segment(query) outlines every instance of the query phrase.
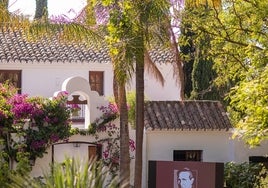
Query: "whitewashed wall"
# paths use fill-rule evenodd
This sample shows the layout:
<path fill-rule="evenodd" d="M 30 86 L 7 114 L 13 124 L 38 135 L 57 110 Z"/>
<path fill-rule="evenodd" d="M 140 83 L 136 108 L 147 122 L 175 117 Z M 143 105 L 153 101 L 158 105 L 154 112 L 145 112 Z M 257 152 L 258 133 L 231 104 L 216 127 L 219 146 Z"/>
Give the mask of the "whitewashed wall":
<path fill-rule="evenodd" d="M 88 63 L 84 64 L 78 63 L 59 63 L 55 62 L 53 63 L 1 63 L 0 69 L 7 69 L 22 70 L 22 93 L 26 93 L 32 96 L 38 96 L 51 97 L 55 91 L 59 91 L 64 80 L 70 77 L 76 76 L 80 76 L 88 80 L 89 75 L 89 71 L 104 71 L 104 94 L 108 97 L 112 96 L 113 92 L 113 73 L 111 64 L 97 63 Z M 165 78 L 165 85 L 163 88 L 160 83 L 155 80 L 151 74 L 145 73 L 145 94 L 148 99 L 153 100 L 179 100 L 179 88 L 173 78 L 172 68 L 172 64 L 162 64 L 158 65 L 160 70 Z M 129 90 L 135 90 L 135 81 L 130 82 L 127 88 Z"/>
<path fill-rule="evenodd" d="M 196 130 L 188 131 L 146 131 L 144 137 L 144 149 L 143 158 L 145 159 L 143 162 L 143 172 L 145 176 L 143 178 L 143 187 L 147 187 L 148 167 L 148 160 L 173 161 L 173 150 L 203 150 L 203 162 L 222 162 L 224 163 L 233 161 L 237 163 L 248 162 L 249 160 L 249 156 L 268 156 L 268 141 L 263 142 L 261 146 L 254 148 L 250 148 L 241 140 L 236 139 L 232 139 L 232 131 L 194 131 Z"/>
<path fill-rule="evenodd" d="M 264 141 L 260 144 L 260 146 L 255 147 L 251 147 L 245 144 L 246 143 L 242 140 L 236 139 L 234 141 L 234 148 L 235 148 L 234 152 L 235 162 L 244 162 L 249 160 L 249 156 L 268 156 L 268 140 Z"/>
<path fill-rule="evenodd" d="M 32 96 L 40 96 L 49 97 L 53 96 L 54 92 L 60 90 L 64 80 L 70 77 L 76 76 L 80 76 L 88 80 L 89 75 L 89 71 L 104 71 L 104 89 L 105 95 L 111 95 L 113 90 L 112 89 L 112 77 L 113 79 L 112 72 L 112 67 L 110 64 L 90 63 L 83 64 L 79 63 L 59 63 L 55 62 L 53 63 L 1 63 L 0 69 L 9 69 L 22 70 L 22 93 L 26 93 Z"/>
<path fill-rule="evenodd" d="M 224 131 L 197 131 L 193 130 L 191 131 L 150 131 L 152 132 L 147 131 L 145 138 L 147 142 L 147 160 L 164 160 L 173 161 L 173 150 L 203 150 L 203 162 L 224 162 L 228 161 L 233 160 L 234 153 L 232 150 L 232 140 L 230 139 L 231 133 Z"/>
<path fill-rule="evenodd" d="M 68 143 L 64 144 L 56 145 L 54 147 L 54 162 L 63 162 L 66 157 L 72 157 L 76 159 L 78 159 L 82 162 L 88 159 L 88 147 L 87 149 L 88 144 L 80 144 L 80 147 L 74 147 L 73 143 L 67 144 Z M 31 172 L 31 176 L 35 177 L 42 176 L 50 172 L 50 165 L 52 162 L 52 147 L 51 147 L 47 149 L 47 153 L 42 157 L 44 158 L 38 158 L 35 162 L 35 164 Z M 94 136 L 87 136 L 75 135 L 71 137 L 70 136 L 69 142 L 75 141 L 94 142 L 96 141 Z M 131 182 L 133 185 L 134 177 L 134 167 L 135 161 L 133 158 L 135 154 L 135 151 L 131 152 L 130 151 L 131 161 L 130 165 L 131 173 Z M 135 131 L 130 128 L 130 138 L 135 141 Z M 105 133 L 99 134 L 100 138 L 100 139 L 105 137 Z M 119 125 L 119 121 L 115 119 L 115 123 L 118 127 Z"/>

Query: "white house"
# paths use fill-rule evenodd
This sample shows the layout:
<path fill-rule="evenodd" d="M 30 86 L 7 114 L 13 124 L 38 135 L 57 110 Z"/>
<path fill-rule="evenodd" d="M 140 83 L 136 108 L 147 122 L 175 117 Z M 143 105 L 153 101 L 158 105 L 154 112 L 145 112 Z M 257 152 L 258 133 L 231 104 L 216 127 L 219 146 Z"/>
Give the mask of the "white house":
<path fill-rule="evenodd" d="M 231 139 L 233 128 L 223 107 L 218 101 L 179 101 L 179 87 L 173 77 L 172 54 L 164 50 L 156 50 L 149 53 L 152 59 L 159 68 L 165 79 L 165 85 L 161 86 L 150 74 L 145 73 L 145 94 L 149 101 L 145 104 L 145 125 L 144 142 L 143 187 L 147 187 L 148 165 L 148 161 L 153 160 L 171 161 L 176 160 L 195 160 L 207 162 L 226 162 L 230 161 L 241 162 L 248 161 L 250 156 L 263 156 L 268 154 L 268 142 L 264 143 L 261 147 L 251 149 L 244 145 L 242 141 Z M 113 72 L 111 63 L 106 48 L 100 49 L 89 47 L 84 44 L 64 44 L 59 42 L 56 37 L 33 42 L 26 40 L 25 35 L 21 32 L 1 29 L 0 34 L 0 82 L 9 79 L 19 88 L 21 88 L 21 93 L 25 93 L 31 96 L 40 96 L 49 97 L 53 96 L 56 91 L 66 90 L 73 94 L 78 94 L 88 102 L 85 111 L 85 122 L 82 127 L 87 127 L 88 123 L 93 121 L 100 114 L 95 110 L 98 105 L 107 103 L 107 98 L 113 96 Z M 86 144 L 79 147 L 74 147 L 71 145 L 59 145 L 55 146 L 53 152 L 50 147 L 47 155 L 43 158 L 37 160 L 36 165 L 33 170 L 33 175 L 40 175 L 42 169 L 47 168 L 52 159 L 58 160 L 62 160 L 65 154 L 75 154 L 81 157 L 88 157 L 88 146 L 93 142 L 92 138 L 86 137 L 74 136 L 70 140 L 74 142 Z M 130 136 L 134 139 L 135 131 L 131 129 Z M 133 86 L 129 85 L 127 90 L 132 90 Z"/>
<path fill-rule="evenodd" d="M 262 146 L 255 148 L 250 148 L 244 144 L 244 142 L 237 139 L 232 139 L 233 128 L 223 107 L 220 102 L 216 101 L 170 101 L 148 101 L 145 105 L 145 124 L 144 147 L 144 160 L 143 167 L 145 172 L 148 172 L 148 161 L 191 161 L 214 162 L 220 162 L 224 163 L 232 161 L 239 163 L 248 162 L 250 156 L 266 156 L 268 153 L 268 141 L 262 143 Z M 147 186 L 148 175 L 143 177 L 143 187 Z"/>
<path fill-rule="evenodd" d="M 113 71 L 108 52 L 106 48 L 98 49 L 93 46 L 88 48 L 85 44 L 64 44 L 58 41 L 56 36 L 52 39 L 44 38 L 37 42 L 32 41 L 27 41 L 26 36 L 22 33 L 18 31 L 2 30 L 0 33 L 0 82 L 8 78 L 18 85 L 22 93 L 26 93 L 32 96 L 39 95 L 47 97 L 51 97 L 55 91 L 59 91 L 64 80 L 70 77 L 79 76 L 84 78 L 89 81 L 92 90 L 97 90 L 99 94 L 108 97 L 113 96 Z M 153 100 L 164 100 L 168 99 L 175 100 L 179 100 L 179 87 L 173 78 L 173 67 L 171 63 L 173 56 L 169 51 L 156 50 L 150 53 L 152 59 L 159 68 L 165 80 L 165 85 L 163 86 L 159 83 L 149 74 L 145 74 L 145 94 L 148 99 Z M 132 91 L 134 87 L 130 84 L 127 89 Z"/>

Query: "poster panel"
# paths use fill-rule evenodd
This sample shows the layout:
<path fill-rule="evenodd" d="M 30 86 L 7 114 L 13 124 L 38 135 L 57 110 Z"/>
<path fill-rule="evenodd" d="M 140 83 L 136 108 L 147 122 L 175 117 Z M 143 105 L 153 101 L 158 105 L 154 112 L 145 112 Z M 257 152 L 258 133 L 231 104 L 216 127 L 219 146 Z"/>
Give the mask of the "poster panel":
<path fill-rule="evenodd" d="M 224 163 L 195 162 L 177 161 L 149 161 L 149 174 L 148 187 L 151 188 L 223 188 L 224 168 Z"/>

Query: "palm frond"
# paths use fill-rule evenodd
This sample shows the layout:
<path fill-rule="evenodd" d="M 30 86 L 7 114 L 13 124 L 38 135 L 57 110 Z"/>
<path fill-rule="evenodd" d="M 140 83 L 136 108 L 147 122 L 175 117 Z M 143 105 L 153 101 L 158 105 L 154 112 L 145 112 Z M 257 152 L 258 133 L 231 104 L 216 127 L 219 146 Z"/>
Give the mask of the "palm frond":
<path fill-rule="evenodd" d="M 153 76 L 157 81 L 161 83 L 162 86 L 164 86 L 164 83 L 165 81 L 163 76 L 159 69 L 157 67 L 155 63 L 153 63 L 147 50 L 146 50 L 144 55 L 145 61 L 144 60 L 145 64 L 144 63 L 145 67 L 145 68 L 149 74 L 153 75 Z"/>
<path fill-rule="evenodd" d="M 86 44 L 94 44 L 94 46 L 100 48 L 100 44 L 104 43 L 103 42 L 103 38 L 101 35 L 102 32 L 89 28 L 81 24 L 76 23 L 62 24 L 57 24 L 45 23 L 37 22 L 32 24 L 27 28 L 25 28 L 26 37 L 27 36 L 29 36 L 34 41 L 38 40 L 43 37 L 53 38 L 53 37 L 57 36 L 59 41 L 69 43 L 77 43 L 82 42 Z"/>

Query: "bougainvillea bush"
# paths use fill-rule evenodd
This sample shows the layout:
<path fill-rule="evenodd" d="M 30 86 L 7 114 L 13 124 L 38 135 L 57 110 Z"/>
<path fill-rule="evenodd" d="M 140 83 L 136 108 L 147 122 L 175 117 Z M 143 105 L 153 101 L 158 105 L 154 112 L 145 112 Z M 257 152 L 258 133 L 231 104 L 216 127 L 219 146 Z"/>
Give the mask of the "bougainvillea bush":
<path fill-rule="evenodd" d="M 68 139 L 70 135 L 71 124 L 69 120 L 70 114 L 70 110 L 66 105 L 67 95 L 61 95 L 52 99 L 37 97 L 30 97 L 25 94 L 18 94 L 16 89 L 7 83 L 3 84 L 0 83 L 0 138 L 2 158 L 0 160 L 1 163 L 7 162 L 12 170 L 14 162 L 17 162 L 17 167 L 25 169 L 25 163 L 33 161 L 38 157 L 42 157 L 46 150 L 51 144 Z"/>
<path fill-rule="evenodd" d="M 95 137 L 95 143 L 102 146 L 101 160 L 104 165 L 108 166 L 113 176 L 116 176 L 119 168 L 119 129 L 114 122 L 119 116 L 118 110 L 115 104 L 110 102 L 108 106 L 101 106 L 97 108 L 102 112 L 102 115 L 89 125 L 89 129 L 84 130 L 71 128 L 70 116 L 73 111 L 73 108 L 67 105 L 67 101 L 68 93 L 64 92 L 60 92 L 56 97 L 50 99 L 39 97 L 30 97 L 26 94 L 18 94 L 16 89 L 12 86 L 8 84 L 0 84 L 0 169 L 4 169 L 0 173 L 0 187 L 4 187 L 7 182 L 8 173 L 24 174 L 31 171 L 32 163 L 35 159 L 44 155 L 51 144 L 59 142 L 66 142 L 70 136 L 77 134 L 84 135 L 89 135 Z M 135 149 L 135 144 L 133 140 L 130 140 L 129 147 L 132 153 Z"/>
<path fill-rule="evenodd" d="M 102 115 L 93 122 L 90 124 L 88 129 L 72 129 L 72 133 L 75 134 L 79 134 L 83 136 L 90 135 L 94 136 L 96 140 L 96 144 L 101 145 L 102 147 L 102 155 L 101 160 L 103 164 L 109 167 L 109 170 L 112 176 L 113 177 L 117 176 L 119 171 L 119 152 L 120 148 L 119 141 L 120 131 L 118 126 L 116 126 L 115 121 L 119 116 L 119 111 L 115 103 L 114 102 L 110 102 L 107 106 L 103 106 L 97 107 L 102 113 Z M 129 141 L 129 147 L 130 153 L 134 153 L 135 150 L 135 143 L 131 138 Z M 134 158 L 134 154 L 129 158 L 133 159 Z"/>

